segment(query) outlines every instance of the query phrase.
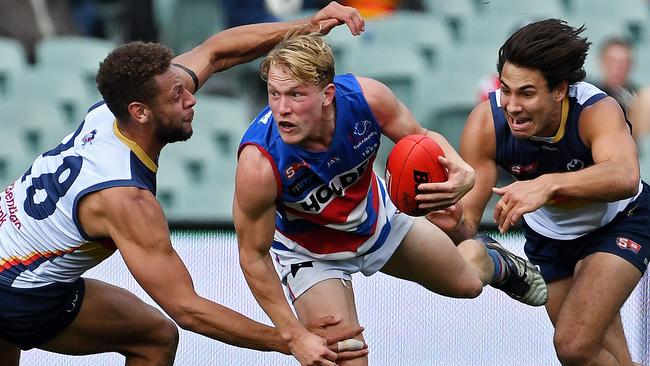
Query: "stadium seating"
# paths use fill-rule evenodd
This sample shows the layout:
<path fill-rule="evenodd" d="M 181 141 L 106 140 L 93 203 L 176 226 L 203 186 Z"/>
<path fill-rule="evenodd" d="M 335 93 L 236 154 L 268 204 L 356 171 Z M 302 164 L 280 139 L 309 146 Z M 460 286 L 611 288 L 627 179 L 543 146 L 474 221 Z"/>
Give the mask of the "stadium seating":
<path fill-rule="evenodd" d="M 74 71 L 63 69 L 57 70 L 50 68 L 42 67 L 38 67 L 25 69 L 22 73 L 10 75 L 8 82 L 8 91 L 9 97 L 16 98 L 21 98 L 27 100 L 39 99 L 57 103 L 58 107 L 64 115 L 69 127 L 74 127 L 82 120 L 88 107 L 94 102 L 100 99 L 93 94 L 89 94 L 87 87 L 82 76 Z"/>
<path fill-rule="evenodd" d="M 178 53 L 187 51 L 211 35 L 224 28 L 224 21 L 222 13 L 217 1 L 211 0 L 193 0 L 191 4 L 182 0 L 154 0 L 154 16 L 159 29 L 161 42 L 175 50 Z"/>
<path fill-rule="evenodd" d="M 116 44 L 110 41 L 87 37 L 75 36 L 58 36 L 45 38 L 36 45 L 36 54 L 37 64 L 40 69 L 47 70 L 53 73 L 79 73 L 85 84 L 84 89 L 89 95 L 94 94 L 96 98 L 100 95 L 96 92 L 95 81 L 95 76 L 101 61 L 115 48 Z"/>
<path fill-rule="evenodd" d="M 450 48 L 454 41 L 452 32 L 447 25 L 444 18 L 420 12 L 411 12 L 403 11 L 390 16 L 377 19 L 373 19 L 366 22 L 366 31 L 361 35 L 362 40 L 369 44 L 390 48 L 394 45 L 405 46 L 413 46 L 420 52 L 426 61 L 429 67 L 434 67 L 439 56 L 444 50 Z"/>
<path fill-rule="evenodd" d="M 5 131 L 15 131 L 21 138 L 29 153 L 36 155 L 48 150 L 58 145 L 65 136 L 74 129 L 67 123 L 63 113 L 58 104 L 51 99 L 34 97 L 29 99 L 16 97 L 8 99 L 0 104 L 0 127 Z"/>
<path fill-rule="evenodd" d="M 338 68 L 338 72 L 351 72 L 359 76 L 371 77 L 380 81 L 390 87 L 398 98 L 408 106 L 413 105 L 415 98 L 415 87 L 417 80 L 427 73 L 426 61 L 416 47 L 396 44 L 390 47 L 390 53 L 385 46 L 374 44 L 365 45 L 355 48 L 344 54 Z"/>
<path fill-rule="evenodd" d="M 8 93 L 8 80 L 11 75 L 22 72 L 28 66 L 25 54 L 22 45 L 17 40 L 9 38 L 0 37 L 0 63 L 0 97 L 5 97 Z"/>

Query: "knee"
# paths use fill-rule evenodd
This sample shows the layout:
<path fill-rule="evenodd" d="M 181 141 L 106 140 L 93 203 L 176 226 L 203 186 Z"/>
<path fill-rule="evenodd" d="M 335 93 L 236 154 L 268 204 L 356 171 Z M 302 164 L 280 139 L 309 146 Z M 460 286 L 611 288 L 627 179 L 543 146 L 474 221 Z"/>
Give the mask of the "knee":
<path fill-rule="evenodd" d="M 596 357 L 600 348 L 595 342 L 585 337 L 576 336 L 575 332 L 562 331 L 558 332 L 556 331 L 554 338 L 554 346 L 559 360 L 561 361 L 562 365 L 587 365 L 592 359 Z"/>
<path fill-rule="evenodd" d="M 173 350 L 175 353 L 179 340 L 179 333 L 178 329 L 176 325 L 173 321 L 166 317 L 162 316 L 159 322 L 160 323 L 157 329 L 155 337 L 156 343 L 162 348 L 166 350 Z"/>
<path fill-rule="evenodd" d="M 481 281 L 477 278 L 471 278 L 473 279 L 464 280 L 459 283 L 456 289 L 457 297 L 462 298 L 476 298 L 482 293 L 483 289 L 483 285 Z"/>

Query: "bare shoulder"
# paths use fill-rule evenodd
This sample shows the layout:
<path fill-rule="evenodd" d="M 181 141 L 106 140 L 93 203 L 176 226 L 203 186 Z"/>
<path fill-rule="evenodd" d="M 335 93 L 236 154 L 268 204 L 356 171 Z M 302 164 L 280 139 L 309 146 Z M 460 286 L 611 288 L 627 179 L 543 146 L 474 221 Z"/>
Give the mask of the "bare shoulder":
<path fill-rule="evenodd" d="M 496 149 L 496 137 L 491 107 L 489 101 L 484 101 L 475 106 L 466 121 L 462 135 L 461 142 L 461 155 L 466 155 L 467 151 L 481 151 L 494 157 Z"/>
<path fill-rule="evenodd" d="M 604 135 L 614 136 L 616 134 L 631 135 L 625 117 L 623 110 L 616 100 L 608 96 L 593 104 L 584 108 L 579 117 L 579 126 L 580 134 L 583 140 L 589 146 L 594 139 Z"/>
<path fill-rule="evenodd" d="M 370 78 L 365 77 L 355 76 L 363 92 L 365 98 L 371 107 L 381 105 L 382 102 L 388 101 L 392 98 L 394 98 L 394 95 L 390 89 L 384 84 L 377 80 Z"/>
<path fill-rule="evenodd" d="M 147 190 L 136 187 L 112 187 L 88 194 L 80 202 L 78 208 L 78 218 L 84 230 L 91 237 L 111 237 L 114 230 L 123 230 L 128 227 L 133 227 L 140 223 L 144 224 L 148 223 L 153 227 L 157 224 L 162 224 L 166 229 L 166 221 L 161 207 L 153 194 Z"/>
<path fill-rule="evenodd" d="M 253 145 L 246 145 L 240 153 L 237 167 L 235 183 L 235 198 L 240 206 L 245 209 L 255 209 L 261 206 L 266 206 L 275 202 L 277 195 L 279 180 L 278 174 L 265 154 Z"/>

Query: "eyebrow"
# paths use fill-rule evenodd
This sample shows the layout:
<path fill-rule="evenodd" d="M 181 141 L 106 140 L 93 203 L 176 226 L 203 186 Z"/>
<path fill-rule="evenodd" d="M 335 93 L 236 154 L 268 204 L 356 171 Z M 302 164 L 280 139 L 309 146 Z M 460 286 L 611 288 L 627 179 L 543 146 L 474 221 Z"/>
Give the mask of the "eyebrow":
<path fill-rule="evenodd" d="M 524 91 L 530 89 L 535 89 L 535 86 L 531 84 L 526 84 L 521 87 L 515 90 Z M 501 85 L 504 86 L 509 89 L 512 89 L 512 87 L 511 87 L 500 78 L 499 80 Z"/>

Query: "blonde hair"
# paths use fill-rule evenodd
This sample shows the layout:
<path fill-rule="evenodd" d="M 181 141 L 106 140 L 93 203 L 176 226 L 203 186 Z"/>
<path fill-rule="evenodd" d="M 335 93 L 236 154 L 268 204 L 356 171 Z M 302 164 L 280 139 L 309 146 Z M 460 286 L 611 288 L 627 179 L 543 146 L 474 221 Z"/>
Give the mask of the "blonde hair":
<path fill-rule="evenodd" d="M 273 49 L 269 53 L 263 60 L 260 66 L 260 70 L 261 76 L 264 81 L 268 81 L 268 75 L 271 65 L 280 65 L 286 67 L 291 76 L 298 81 L 305 84 L 324 86 L 332 82 L 335 74 L 334 62 L 334 58 L 332 50 L 319 33 L 299 34 L 303 29 L 303 27 L 298 27 L 287 33 L 282 41 Z"/>

